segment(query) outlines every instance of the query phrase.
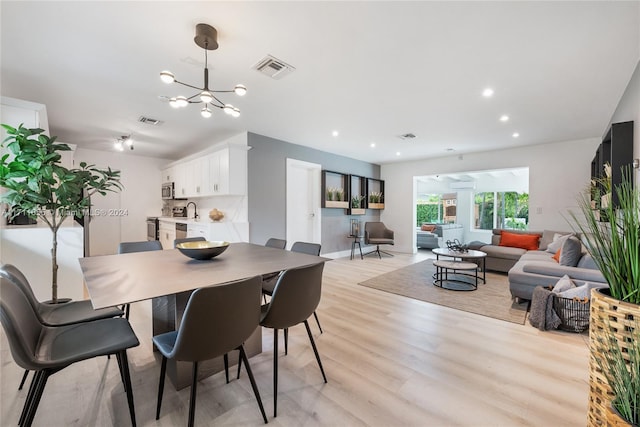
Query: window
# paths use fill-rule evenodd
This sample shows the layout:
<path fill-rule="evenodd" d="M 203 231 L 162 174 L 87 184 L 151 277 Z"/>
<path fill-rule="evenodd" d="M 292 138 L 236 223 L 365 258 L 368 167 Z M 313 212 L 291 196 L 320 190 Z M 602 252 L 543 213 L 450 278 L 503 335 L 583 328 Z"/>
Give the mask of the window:
<path fill-rule="evenodd" d="M 529 214 L 528 205 L 528 193 L 506 192 L 482 192 L 474 194 L 474 228 L 488 230 L 495 228 L 513 229 L 528 230 L 528 218 Z"/>
<path fill-rule="evenodd" d="M 452 223 L 456 222 L 456 214 L 457 196 L 454 192 L 449 194 L 424 194 L 417 200 L 416 211 L 417 222 L 416 226 L 420 226 L 424 223 Z"/>

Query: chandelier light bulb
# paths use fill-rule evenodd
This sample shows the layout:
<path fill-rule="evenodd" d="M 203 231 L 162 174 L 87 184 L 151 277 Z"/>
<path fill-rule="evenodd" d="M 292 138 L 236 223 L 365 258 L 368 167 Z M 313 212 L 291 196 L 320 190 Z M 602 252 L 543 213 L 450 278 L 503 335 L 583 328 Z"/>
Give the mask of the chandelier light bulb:
<path fill-rule="evenodd" d="M 167 84 L 173 83 L 175 80 L 175 76 L 169 71 L 163 71 L 160 73 L 160 77 L 163 82 Z"/>
<path fill-rule="evenodd" d="M 177 107 L 186 107 L 189 103 L 186 97 L 182 96 L 179 96 L 175 98 Z"/>
<path fill-rule="evenodd" d="M 211 110 L 206 106 L 201 110 L 201 113 L 202 117 L 206 118 L 210 118 L 212 114 Z"/>
<path fill-rule="evenodd" d="M 234 91 L 238 96 L 243 96 L 247 93 L 247 89 L 244 85 L 240 84 L 239 84 L 235 86 Z"/>
<path fill-rule="evenodd" d="M 203 91 L 200 95 L 200 100 L 205 103 L 208 103 L 212 101 L 213 99 L 213 97 L 211 93 L 207 91 Z"/>
<path fill-rule="evenodd" d="M 124 140 L 125 144 L 129 147 L 132 147 L 133 145 L 133 139 L 132 141 L 131 137 L 126 137 Z"/>
<path fill-rule="evenodd" d="M 234 107 L 232 112 L 231 113 L 232 117 L 236 118 L 240 116 L 240 111 L 239 109 Z"/>
<path fill-rule="evenodd" d="M 234 109 L 234 107 L 230 104 L 225 104 L 223 108 L 223 111 L 227 114 L 232 114 Z"/>
<path fill-rule="evenodd" d="M 175 97 L 171 97 L 173 98 L 170 98 L 169 103 L 172 108 L 178 108 L 179 106 L 176 98 Z"/>
<path fill-rule="evenodd" d="M 123 144 L 121 140 L 117 140 L 114 144 L 114 148 L 119 151 L 123 151 L 124 149 Z"/>

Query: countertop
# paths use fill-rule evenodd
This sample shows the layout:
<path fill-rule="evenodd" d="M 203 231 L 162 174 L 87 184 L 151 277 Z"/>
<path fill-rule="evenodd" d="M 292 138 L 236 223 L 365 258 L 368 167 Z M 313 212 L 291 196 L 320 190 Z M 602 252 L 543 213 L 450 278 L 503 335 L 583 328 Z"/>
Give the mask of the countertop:
<path fill-rule="evenodd" d="M 226 221 L 215 221 L 217 222 L 211 221 L 208 217 L 204 218 L 200 217 L 196 219 L 183 217 L 158 217 L 159 221 L 169 222 L 176 223 L 184 223 L 194 225 L 206 225 L 214 223 L 220 223 Z"/>

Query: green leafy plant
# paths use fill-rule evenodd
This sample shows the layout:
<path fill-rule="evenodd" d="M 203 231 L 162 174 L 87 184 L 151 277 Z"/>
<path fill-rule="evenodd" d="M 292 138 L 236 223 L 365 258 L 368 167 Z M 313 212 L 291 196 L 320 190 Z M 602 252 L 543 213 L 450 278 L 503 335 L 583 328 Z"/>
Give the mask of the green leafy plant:
<path fill-rule="evenodd" d="M 382 193 L 380 192 L 371 192 L 369 196 L 369 202 L 372 203 L 381 203 L 382 199 Z"/>
<path fill-rule="evenodd" d="M 640 304 L 640 223 L 640 191 L 634 187 L 632 180 L 632 168 L 623 168 L 621 184 L 612 185 L 610 177 L 610 169 L 605 168 L 605 178 L 596 180 L 595 184 L 578 199 L 582 216 L 570 211 L 574 229 L 582 233 L 588 250 L 608 284 L 612 297 L 634 304 Z M 591 197 L 598 201 L 605 200 L 600 206 L 593 206 Z M 617 195 L 617 203 L 611 202 L 611 194 Z"/>
<path fill-rule="evenodd" d="M 352 198 L 351 207 L 354 208 L 359 208 L 361 207 L 361 203 L 364 199 L 364 196 L 358 195 L 353 197 Z"/>
<path fill-rule="evenodd" d="M 61 164 L 61 152 L 71 150 L 68 145 L 55 142 L 56 138 L 43 135 L 44 130 L 36 128 L 30 129 L 20 125 L 17 129 L 2 123 L 8 135 L 1 145 L 9 150 L 0 158 L 0 186 L 6 190 L 0 197 L 0 202 L 6 203 L 9 208 L 6 214 L 9 218 L 22 214 L 34 219 L 39 218 L 48 225 L 52 233 L 52 301 L 57 303 L 57 234 L 60 227 L 68 217 L 83 217 L 90 206 L 90 197 L 96 193 L 101 195 L 121 190 L 120 172 L 109 169 L 104 170 L 82 162 L 79 168 L 68 169 Z"/>
<path fill-rule="evenodd" d="M 615 396 L 611 405 L 617 410 L 621 417 L 634 426 L 640 425 L 640 321 L 636 320 L 633 326 L 629 327 L 631 334 L 626 341 L 624 346 L 620 345 L 613 334 L 601 333 L 604 331 L 597 331 L 596 341 L 601 348 L 599 353 L 604 356 L 600 358 L 595 358 Z"/>

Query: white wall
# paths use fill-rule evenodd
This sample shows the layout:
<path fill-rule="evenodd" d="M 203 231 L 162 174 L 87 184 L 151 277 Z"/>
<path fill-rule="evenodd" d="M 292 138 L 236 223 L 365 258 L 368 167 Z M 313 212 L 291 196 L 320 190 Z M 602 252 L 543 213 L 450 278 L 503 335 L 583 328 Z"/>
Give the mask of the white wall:
<path fill-rule="evenodd" d="M 121 182 L 125 188 L 119 193 L 105 196 L 95 196 L 91 199 L 96 208 L 115 210 L 111 215 L 109 211 L 104 215 L 93 217 L 90 228 L 90 255 L 113 254 L 117 252 L 117 246 L 122 241 L 139 241 L 146 240 L 146 226 L 145 221 L 147 216 L 160 216 L 162 207 L 161 190 L 161 166 L 167 163 L 167 160 L 133 155 L 129 152 L 109 152 L 77 148 L 74 159 L 76 168 L 81 161 L 96 165 L 101 168 L 110 167 L 121 172 Z M 121 210 L 122 216 L 116 213 Z"/>
<path fill-rule="evenodd" d="M 587 187 L 590 177 L 590 164 L 597 147 L 601 141 L 599 137 L 581 140 L 555 143 L 471 154 L 466 154 L 460 159 L 456 156 L 418 161 L 387 164 L 381 166 L 381 177 L 385 182 L 385 208 L 381 215 L 381 220 L 395 232 L 395 251 L 411 253 L 415 251 L 415 200 L 414 177 L 427 175 L 519 167 L 529 167 L 529 211 L 530 230 L 552 229 L 565 230 L 570 227 L 565 217 L 568 209 L 575 209 L 577 196 Z M 470 232 L 465 229 L 465 236 Z"/>

